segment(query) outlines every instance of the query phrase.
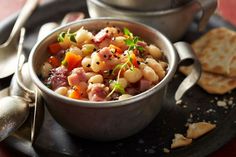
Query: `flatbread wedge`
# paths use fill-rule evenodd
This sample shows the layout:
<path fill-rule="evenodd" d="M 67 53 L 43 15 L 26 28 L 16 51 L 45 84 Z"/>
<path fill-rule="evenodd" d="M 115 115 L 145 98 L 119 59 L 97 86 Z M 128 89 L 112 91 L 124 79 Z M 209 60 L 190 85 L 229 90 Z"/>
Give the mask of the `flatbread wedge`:
<path fill-rule="evenodd" d="M 221 28 L 216 28 L 210 31 L 194 42 L 192 45 L 193 48 L 202 65 L 202 69 L 205 71 L 213 73 L 220 74 L 230 77 L 236 77 L 236 32 L 233 31 L 223 27 Z"/>
<path fill-rule="evenodd" d="M 211 73 L 203 71 L 200 78 L 198 82 L 198 85 L 201 87 L 206 91 L 211 94 L 224 94 L 236 88 L 236 78 L 224 77 L 226 76 Z M 188 75 L 191 71 L 192 66 L 181 66 L 179 69 L 183 74 Z"/>
<path fill-rule="evenodd" d="M 205 122 L 196 122 L 198 123 L 193 123 L 189 125 L 187 132 L 187 138 L 194 139 L 196 139 L 201 136 L 209 132 L 215 128 L 216 126 L 217 125 Z"/>
<path fill-rule="evenodd" d="M 181 134 L 175 134 L 175 136 L 173 140 L 172 141 L 171 147 L 172 149 L 180 147 L 183 147 L 191 144 L 192 143 L 192 139 L 187 138 L 185 137 Z"/>

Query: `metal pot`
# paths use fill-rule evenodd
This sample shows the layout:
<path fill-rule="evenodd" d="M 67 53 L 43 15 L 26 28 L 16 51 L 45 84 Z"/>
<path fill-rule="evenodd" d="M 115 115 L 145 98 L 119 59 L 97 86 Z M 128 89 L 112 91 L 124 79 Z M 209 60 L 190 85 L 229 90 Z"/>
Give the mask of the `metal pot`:
<path fill-rule="evenodd" d="M 147 11 L 145 12 L 128 10 L 114 7 L 106 4 L 98 0 L 87 0 L 87 3 L 89 14 L 92 18 L 103 17 L 111 17 L 124 18 L 144 23 L 155 28 L 160 31 L 165 35 L 172 41 L 176 41 L 180 39 L 185 33 L 188 29 L 190 25 L 193 21 L 193 19 L 198 12 L 202 11 L 202 15 L 201 19 L 199 23 L 199 30 L 203 30 L 208 22 L 209 18 L 214 12 L 216 8 L 217 4 L 217 0 L 193 0 L 188 3 L 177 8 L 165 10 L 157 11 Z"/>
<path fill-rule="evenodd" d="M 41 90 L 43 98 L 45 99 L 47 108 L 54 118 L 60 124 L 70 132 L 80 137 L 104 141 L 120 139 L 132 135 L 147 126 L 159 112 L 164 100 L 167 86 L 173 77 L 177 69 L 179 62 L 186 60 L 190 60 L 194 61 L 193 67 L 194 67 L 193 71 L 185 80 L 185 84 L 181 84 L 176 93 L 175 97 L 178 101 L 185 92 L 196 83 L 200 76 L 200 65 L 196 58 L 193 54 L 189 45 L 183 42 L 179 42 L 174 45 L 162 34 L 158 31 L 148 26 L 138 23 L 124 20 L 109 18 L 99 18 L 97 19 L 88 19 L 66 25 L 57 29 L 34 46 L 30 54 L 29 60 L 30 74 L 35 85 Z M 56 93 L 44 85 L 39 78 L 41 64 L 50 56 L 47 52 L 47 46 L 57 40 L 57 35 L 61 32 L 70 29 L 72 32 L 77 30 L 82 27 L 90 31 L 99 30 L 107 26 L 116 26 L 122 28 L 127 27 L 131 31 L 149 43 L 152 43 L 158 46 L 163 50 L 168 61 L 169 66 L 167 74 L 163 80 L 152 88 L 140 94 L 124 100 L 101 102 L 94 102 L 71 99 Z"/>
<path fill-rule="evenodd" d="M 165 10 L 178 7 L 182 5 L 187 3 L 188 2 L 192 0 L 147 0 L 149 1 L 145 0 L 99 0 L 102 2 L 106 4 L 110 5 L 114 7 L 127 9 L 137 11 L 150 11 Z"/>

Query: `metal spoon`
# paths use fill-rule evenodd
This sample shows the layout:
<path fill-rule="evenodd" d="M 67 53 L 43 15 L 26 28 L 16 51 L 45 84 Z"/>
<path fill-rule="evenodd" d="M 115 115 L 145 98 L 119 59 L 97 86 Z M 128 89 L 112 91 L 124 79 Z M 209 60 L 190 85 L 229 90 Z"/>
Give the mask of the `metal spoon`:
<path fill-rule="evenodd" d="M 32 144 L 34 142 L 40 130 L 40 128 L 42 124 L 44 115 L 44 111 L 43 102 L 40 94 L 38 90 L 34 86 L 30 76 L 28 66 L 28 62 L 24 63 L 25 59 L 23 54 L 19 54 L 18 65 L 18 67 L 15 73 L 12 78 L 8 93 L 12 96 L 19 96 L 24 98 L 28 103 L 27 105 L 30 107 L 34 107 L 34 114 L 32 119 L 31 140 Z M 58 24 L 54 23 L 48 23 L 43 25 L 40 29 L 38 36 L 38 40 L 43 38 L 50 31 L 55 28 L 59 26 Z M 8 135 L 9 135 L 8 131 L 4 137 L 4 139 Z M 25 113 L 25 116 L 28 116 L 28 113 Z M 10 110 L 8 111 L 4 111 L 7 112 L 13 112 Z M 17 129 L 12 129 L 13 132 Z M 24 121 L 26 121 L 22 119 L 18 120 Z M 15 118 L 14 116 L 11 118 Z M 9 117 L 12 116 L 11 114 Z M 14 121 L 14 120 L 15 119 L 11 120 Z"/>
<path fill-rule="evenodd" d="M 25 98 L 17 96 L 8 96 L 1 99 L 0 100 L 0 141 L 4 140 L 7 137 L 14 131 L 22 125 L 28 116 L 29 112 L 29 107 L 28 102 Z M 21 60 L 20 61 L 21 56 L 24 38 L 25 33 L 25 29 L 21 29 L 19 45 L 17 55 L 18 60 L 17 64 L 18 65 L 20 64 Z M 17 65 L 17 72 L 19 67 Z"/>
<path fill-rule="evenodd" d="M 35 93 L 36 89 L 34 85 L 33 86 L 33 81 L 32 81 L 29 73 L 28 62 L 25 62 L 24 64 L 25 59 L 24 56 L 20 56 L 20 59 L 18 67 L 19 67 L 18 69 L 13 76 L 13 77 L 10 84 L 9 91 L 9 95 L 12 95 L 24 97 L 26 99 L 30 102 L 33 102 L 29 105 L 34 106 L 35 104 Z M 50 31 L 59 26 L 57 23 L 51 22 L 49 23 L 47 23 L 42 26 L 39 31 L 38 37 L 37 41 L 41 39 L 50 32 Z"/>
<path fill-rule="evenodd" d="M 29 113 L 29 107 L 27 102 L 22 97 L 12 96 L 8 96 L 1 99 L 0 100 L 0 141 L 4 140 L 7 137 L 13 132 L 19 128 L 24 122 L 27 118 Z"/>
<path fill-rule="evenodd" d="M 38 0 L 27 0 L 18 17 L 16 21 L 9 37 L 6 42 L 0 45 L 0 65 L 1 69 L 0 74 L 0 79 L 9 76 L 15 72 L 15 67 L 11 65 L 13 65 L 16 63 L 17 59 L 16 50 L 17 52 L 17 47 L 14 40 L 20 30 L 20 29 L 24 24 L 33 11 L 36 7 L 38 3 Z"/>
<path fill-rule="evenodd" d="M 39 132 L 43 121 L 44 113 L 43 101 L 39 92 L 32 83 L 31 77 L 30 76 L 28 66 L 28 62 L 24 63 L 25 59 L 24 56 L 20 56 L 19 59 L 18 69 L 17 70 L 12 78 L 9 90 L 9 95 L 15 95 L 23 97 L 29 102 L 31 102 L 29 105 L 34 108 L 34 115 L 32 123 L 31 136 L 31 142 L 34 143 Z M 57 27 L 59 26 L 59 24 L 54 22 L 50 22 L 45 24 L 40 28 L 37 41 L 38 40 L 39 41 L 51 31 Z M 68 13 L 63 19 L 61 25 L 66 23 L 84 18 L 84 14 L 80 12 L 71 12 L 73 13 Z"/>

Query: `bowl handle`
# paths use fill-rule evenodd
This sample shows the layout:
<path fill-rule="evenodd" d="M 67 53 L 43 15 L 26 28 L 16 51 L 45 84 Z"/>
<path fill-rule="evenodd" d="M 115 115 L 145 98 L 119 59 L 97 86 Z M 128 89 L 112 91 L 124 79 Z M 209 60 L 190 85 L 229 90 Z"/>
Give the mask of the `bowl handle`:
<path fill-rule="evenodd" d="M 185 92 L 191 88 L 194 84 L 196 84 L 199 79 L 201 75 L 201 65 L 196 56 L 192 48 L 188 43 L 184 42 L 178 42 L 174 44 L 174 45 L 178 53 L 180 61 L 179 60 L 179 65 L 182 64 L 192 64 L 193 67 L 191 73 L 182 81 L 177 90 L 175 94 L 175 100 L 178 101 L 181 99 Z"/>
<path fill-rule="evenodd" d="M 205 28 L 211 16 L 215 11 L 217 6 L 217 0 L 197 0 L 195 1 L 199 4 L 197 5 L 200 5 L 202 12 L 202 14 L 199 25 L 198 24 L 198 29 L 199 31 L 203 31 Z"/>

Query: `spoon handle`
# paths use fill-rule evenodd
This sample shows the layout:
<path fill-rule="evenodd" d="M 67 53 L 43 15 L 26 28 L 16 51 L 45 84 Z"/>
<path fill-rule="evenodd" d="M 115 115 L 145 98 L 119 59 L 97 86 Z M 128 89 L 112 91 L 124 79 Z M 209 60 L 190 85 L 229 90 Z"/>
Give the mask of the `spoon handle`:
<path fill-rule="evenodd" d="M 7 41 L 8 45 L 10 43 L 15 36 L 19 33 L 20 29 L 24 24 L 32 13 L 33 11 L 36 7 L 38 3 L 38 0 L 27 0 L 19 14 L 17 19 L 14 25 L 10 35 Z"/>

